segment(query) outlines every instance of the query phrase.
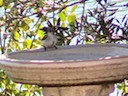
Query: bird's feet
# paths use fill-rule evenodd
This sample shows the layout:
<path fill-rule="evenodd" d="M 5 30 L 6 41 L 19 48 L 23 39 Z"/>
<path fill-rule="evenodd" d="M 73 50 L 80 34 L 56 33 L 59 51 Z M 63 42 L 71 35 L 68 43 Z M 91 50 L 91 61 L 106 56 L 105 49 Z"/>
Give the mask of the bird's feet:
<path fill-rule="evenodd" d="M 44 51 L 47 51 L 48 48 L 53 48 L 58 49 L 56 45 L 55 45 L 51 47 L 42 46 L 44 47 Z"/>
<path fill-rule="evenodd" d="M 58 49 L 56 45 L 52 46 L 56 49 Z"/>

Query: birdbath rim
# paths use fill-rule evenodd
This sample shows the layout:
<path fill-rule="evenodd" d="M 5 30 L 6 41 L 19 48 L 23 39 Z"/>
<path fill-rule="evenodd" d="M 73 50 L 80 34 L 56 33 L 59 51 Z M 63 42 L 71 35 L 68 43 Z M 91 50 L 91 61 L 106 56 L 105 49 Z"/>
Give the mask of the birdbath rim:
<path fill-rule="evenodd" d="M 14 58 L 12 57 L 11 59 L 10 55 L 17 54 L 26 53 L 35 52 L 33 51 L 38 52 L 36 51 L 43 52 L 48 52 L 43 49 L 45 48 L 38 48 L 34 49 L 24 50 L 21 51 L 8 53 L 8 54 L 1 55 L 1 59 L 7 62 L 10 61 L 8 62 L 13 62 L 17 63 L 15 62 L 20 62 L 24 64 L 26 63 L 27 65 L 29 61 L 31 64 L 34 64 L 38 62 L 40 65 L 41 63 L 44 64 L 42 63 L 46 64 L 50 64 L 54 63 L 58 64 L 62 63 L 60 64 L 71 62 L 69 63 L 76 62 L 92 62 L 101 61 L 113 59 L 126 58 L 128 57 L 128 55 L 127 55 L 122 56 L 124 55 L 119 56 L 121 55 L 109 56 L 105 56 L 102 58 L 103 57 L 99 58 L 89 59 L 90 60 L 86 59 L 76 59 L 72 60 L 74 59 L 70 60 L 53 60 L 49 59 L 51 60 L 46 60 L 42 58 L 42 60 L 37 60 L 33 59 L 35 60 L 32 59 L 30 62 L 30 60 L 26 60 L 21 58 L 22 59 L 18 58 Z M 63 46 L 59 46 L 59 50 L 68 49 L 78 48 L 95 47 L 115 47 L 124 48 L 128 48 L 128 45 L 124 44 L 111 44 L 107 43 L 109 44 L 93 44 L 83 45 L 79 45 Z M 57 50 L 53 48 L 52 48 L 47 51 L 57 51 L 58 49 Z"/>
<path fill-rule="evenodd" d="M 2 68 L 6 70 L 8 74 L 12 79 L 13 81 L 22 83 L 33 84 L 37 84 L 43 86 L 54 86 L 52 87 L 59 86 L 71 86 L 91 84 L 99 84 L 105 82 L 116 82 L 121 81 L 127 78 L 128 78 L 127 72 L 128 73 L 127 67 L 128 69 L 128 45 L 120 44 L 92 44 L 88 45 L 84 45 L 68 46 L 62 46 L 57 48 L 59 49 L 49 49 L 46 51 L 43 50 L 43 48 L 38 49 L 26 50 L 17 52 L 13 52 L 5 55 L 1 55 L 0 58 L 0 68 Z"/>

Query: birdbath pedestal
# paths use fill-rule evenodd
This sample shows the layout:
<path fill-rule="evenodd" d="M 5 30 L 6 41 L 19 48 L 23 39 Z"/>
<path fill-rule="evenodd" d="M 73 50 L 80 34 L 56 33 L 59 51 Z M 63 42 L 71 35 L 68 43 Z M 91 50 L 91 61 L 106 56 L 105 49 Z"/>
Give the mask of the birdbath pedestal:
<path fill-rule="evenodd" d="M 124 80 L 128 78 L 128 46 L 126 45 L 110 44 L 94 44 L 92 45 L 86 45 L 70 46 L 66 46 L 58 47 L 58 49 L 49 49 L 45 52 L 43 48 L 30 50 L 26 50 L 18 52 L 13 52 L 5 55 L 1 55 L 0 58 L 0 68 L 6 70 L 11 79 L 15 82 L 27 84 L 36 84 L 43 87 L 43 96 L 109 96 L 110 93 L 113 92 L 113 84 Z"/>

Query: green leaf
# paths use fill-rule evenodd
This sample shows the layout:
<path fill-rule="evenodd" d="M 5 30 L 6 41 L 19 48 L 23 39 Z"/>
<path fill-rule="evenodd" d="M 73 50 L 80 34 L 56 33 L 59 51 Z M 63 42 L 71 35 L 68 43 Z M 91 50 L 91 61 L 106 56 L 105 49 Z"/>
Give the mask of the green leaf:
<path fill-rule="evenodd" d="M 21 23 L 20 28 L 21 26 L 22 30 L 27 31 L 29 29 L 29 25 L 23 20 Z"/>
<path fill-rule="evenodd" d="M 3 0 L 4 2 L 3 3 L 3 7 L 7 9 L 8 9 L 12 8 L 11 3 L 14 1 L 10 0 Z"/>
<path fill-rule="evenodd" d="M 71 13 L 75 11 L 76 8 L 78 8 L 78 5 L 74 5 L 71 10 Z"/>
<path fill-rule="evenodd" d="M 34 40 L 33 45 L 37 46 L 38 44 L 38 47 L 41 43 L 41 41 L 39 40 Z"/>

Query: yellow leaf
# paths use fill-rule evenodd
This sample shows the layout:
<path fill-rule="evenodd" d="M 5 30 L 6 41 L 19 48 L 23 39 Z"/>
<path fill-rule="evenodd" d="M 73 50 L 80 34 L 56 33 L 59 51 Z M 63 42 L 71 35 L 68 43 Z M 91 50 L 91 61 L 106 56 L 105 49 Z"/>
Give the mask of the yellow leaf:
<path fill-rule="evenodd" d="M 74 12 L 77 7 L 78 9 L 78 5 L 74 5 L 72 8 L 71 12 Z"/>
<path fill-rule="evenodd" d="M 45 33 L 41 30 L 39 29 L 37 32 L 37 34 L 41 40 L 45 35 Z"/>
<path fill-rule="evenodd" d="M 14 32 L 13 37 L 14 39 L 18 41 L 20 38 L 20 34 L 18 32 Z"/>
<path fill-rule="evenodd" d="M 29 30 L 30 27 L 29 26 L 26 22 L 26 21 L 23 20 L 21 23 L 20 28 L 21 26 L 22 30 L 26 31 Z"/>
<path fill-rule="evenodd" d="M 66 21 L 66 17 L 67 17 L 65 13 L 63 12 L 62 12 L 58 14 L 60 19 L 62 20 L 60 21 L 64 21 L 62 22 Z"/>
<path fill-rule="evenodd" d="M 70 23 L 75 22 L 76 18 L 76 15 L 72 13 L 68 16 L 68 22 Z"/>
<path fill-rule="evenodd" d="M 32 44 L 32 40 L 30 39 L 26 39 L 25 42 L 27 48 L 30 48 Z"/>
<path fill-rule="evenodd" d="M 27 24 L 29 24 L 33 22 L 34 20 L 30 18 L 27 18 L 27 17 L 23 19 Z"/>
<path fill-rule="evenodd" d="M 3 4 L 3 0 L 0 0 L 0 8 Z"/>

